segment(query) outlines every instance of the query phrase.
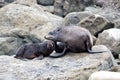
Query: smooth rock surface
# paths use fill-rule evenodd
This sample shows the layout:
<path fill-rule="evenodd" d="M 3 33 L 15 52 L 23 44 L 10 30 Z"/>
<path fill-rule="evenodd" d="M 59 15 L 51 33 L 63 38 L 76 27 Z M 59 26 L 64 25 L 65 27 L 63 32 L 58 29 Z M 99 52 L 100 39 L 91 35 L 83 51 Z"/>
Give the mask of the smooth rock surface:
<path fill-rule="evenodd" d="M 84 1 L 80 0 L 55 0 L 54 5 L 54 14 L 61 16 L 64 16 L 71 12 L 76 12 L 83 11 L 85 7 L 84 3 L 86 3 Z"/>
<path fill-rule="evenodd" d="M 4 34 L 0 34 L 0 55 L 11 55 L 16 54 L 17 49 L 22 45 L 26 43 L 37 43 L 41 42 L 40 38 L 39 38 L 36 36 L 26 31 L 16 28 L 17 29 L 13 29 L 8 32 L 7 32 Z"/>
<path fill-rule="evenodd" d="M 20 28 L 24 30 L 26 30 L 40 37 L 42 38 L 40 39 L 44 39 L 44 36 L 52 29 L 56 27 L 60 26 L 64 24 L 63 22 L 63 18 L 59 17 L 48 12 L 46 12 L 40 8 L 42 7 L 40 6 L 39 6 L 40 9 L 37 8 L 39 7 L 32 6 L 27 6 L 30 5 L 30 4 L 27 4 L 27 1 L 26 2 L 27 5 L 25 5 L 24 5 L 21 3 L 16 3 L 18 4 L 14 3 L 13 5 L 13 3 L 6 6 L 0 9 L 0 29 L 2 29 L 8 28 L 8 30 L 15 28 Z M 29 1 L 28 1 L 28 3 L 31 3 Z M 3 30 L 0 31 L 1 32 Z M 8 32 L 7 30 L 6 32 Z"/>
<path fill-rule="evenodd" d="M 89 16 L 94 15 L 92 13 L 83 11 L 84 12 L 72 12 L 66 15 L 64 19 L 65 21 L 65 25 L 72 25 L 70 24 L 74 25 L 78 24 L 81 20 Z"/>
<path fill-rule="evenodd" d="M 49 58 L 47 57 L 42 60 L 29 60 L 25 61 L 13 58 L 13 56 L 0 56 L 0 80 L 88 80 L 88 78 L 93 72 L 101 70 L 106 70 L 110 68 L 114 65 L 114 60 L 112 56 L 110 51 L 108 51 L 108 52 L 92 54 L 84 53 L 69 53 L 65 56 L 60 58 L 52 59 L 54 58 Z M 93 50 L 108 50 L 105 46 L 101 45 L 98 45 L 93 47 Z"/>
<path fill-rule="evenodd" d="M 88 80 L 120 80 L 120 72 L 116 72 L 104 71 L 100 71 L 98 72 L 94 72 L 90 77 Z"/>
<path fill-rule="evenodd" d="M 117 19 L 112 22 L 115 24 L 115 28 L 119 28 L 120 30 L 120 19 Z"/>
<path fill-rule="evenodd" d="M 37 0 L 37 2 L 38 4 L 46 6 L 47 5 L 48 6 L 49 5 L 53 5 L 54 4 L 54 0 Z"/>
<path fill-rule="evenodd" d="M 95 14 L 96 15 L 89 16 L 81 20 L 78 24 L 79 25 L 88 29 L 91 33 L 93 35 L 97 36 L 98 34 L 99 33 L 103 31 L 105 29 L 107 29 L 112 27 L 114 27 L 110 25 L 110 23 L 105 17 Z"/>
<path fill-rule="evenodd" d="M 105 30 L 100 34 L 99 35 L 96 41 L 97 46 L 99 44 L 107 45 L 106 46 L 114 53 L 112 54 L 116 55 L 120 54 L 120 36 L 119 38 L 120 33 L 120 29 L 114 28 L 110 28 L 112 29 Z"/>

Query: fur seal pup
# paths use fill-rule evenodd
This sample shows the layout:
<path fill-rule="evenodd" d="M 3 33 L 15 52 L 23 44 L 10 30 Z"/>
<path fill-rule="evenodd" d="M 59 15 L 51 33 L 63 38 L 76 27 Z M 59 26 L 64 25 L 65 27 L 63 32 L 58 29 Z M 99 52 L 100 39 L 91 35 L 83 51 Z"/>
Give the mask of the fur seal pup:
<path fill-rule="evenodd" d="M 41 59 L 48 56 L 52 53 L 55 48 L 54 44 L 55 46 L 54 42 L 49 40 L 50 41 L 45 41 L 41 43 L 33 43 L 27 44 L 20 46 L 20 48 L 18 50 L 16 56 L 15 54 L 15 58 L 24 59 L 31 59 L 36 58 Z"/>
<path fill-rule="evenodd" d="M 56 58 L 64 56 L 68 51 L 77 53 L 81 52 L 96 53 L 101 53 L 105 51 L 92 51 L 92 49 L 91 49 L 93 45 L 93 41 L 91 35 L 91 33 L 86 29 L 79 26 L 61 26 L 63 27 L 58 27 L 58 28 L 48 33 L 49 34 L 45 36 L 44 35 L 45 39 L 51 40 L 55 42 L 60 42 L 64 43 L 64 49 L 62 53 L 58 55 L 50 55 L 50 57 Z"/>

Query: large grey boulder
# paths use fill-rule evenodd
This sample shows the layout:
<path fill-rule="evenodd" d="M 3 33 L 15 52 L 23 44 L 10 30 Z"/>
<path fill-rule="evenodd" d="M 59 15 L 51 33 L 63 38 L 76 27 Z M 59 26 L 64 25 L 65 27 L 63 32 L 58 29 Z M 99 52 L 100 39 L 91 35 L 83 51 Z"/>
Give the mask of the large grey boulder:
<path fill-rule="evenodd" d="M 43 7 L 41 8 L 45 10 L 43 11 L 46 11 L 52 13 L 54 12 L 54 6 L 45 6 L 39 5 Z"/>
<path fill-rule="evenodd" d="M 66 15 L 64 19 L 65 23 L 65 25 L 72 25 L 70 24 L 74 25 L 78 24 L 81 20 L 89 16 L 94 15 L 92 13 L 83 11 L 84 12 L 72 12 Z"/>
<path fill-rule="evenodd" d="M 99 33 L 98 40 L 97 38 L 96 44 L 101 44 L 105 45 L 112 51 L 114 55 L 116 55 L 120 54 L 120 35 L 119 37 L 120 33 L 120 29 L 112 28 L 111 29 L 105 30 L 100 34 Z"/>
<path fill-rule="evenodd" d="M 112 22 L 117 19 L 120 19 L 120 12 L 119 14 L 120 8 L 119 10 L 120 4 L 119 5 L 120 1 L 118 0 L 96 0 L 99 2 L 104 2 L 104 4 L 102 10 L 97 14 L 99 14 L 105 17 L 110 21 Z"/>
<path fill-rule="evenodd" d="M 89 6 L 87 7 L 86 7 L 84 11 L 90 13 L 97 14 L 98 12 L 102 12 L 100 11 L 104 9 L 101 8 L 96 6 Z"/>
<path fill-rule="evenodd" d="M 28 43 L 37 43 L 41 42 L 41 39 L 34 35 L 26 31 L 24 31 L 20 29 L 12 29 L 12 30 L 4 34 L 0 34 L 0 55 L 11 55 L 16 54 L 16 52 L 21 45 Z"/>
<path fill-rule="evenodd" d="M 13 3 L 18 4 L 29 6 L 31 6 L 37 4 L 37 0 L 14 0 L 16 1 Z"/>
<path fill-rule="evenodd" d="M 16 0 L 0 0 L 0 8 L 8 4 L 13 2 L 14 1 Z"/>
<path fill-rule="evenodd" d="M 54 0 L 37 0 L 37 3 L 41 5 L 48 6 L 49 5 L 53 5 L 54 4 Z"/>
<path fill-rule="evenodd" d="M 63 22 L 63 18 L 60 17 L 52 14 L 48 12 L 45 12 L 42 8 L 42 7 L 37 5 L 34 1 L 35 0 L 32 0 L 28 1 L 30 0 L 25 1 L 25 3 L 22 2 L 22 0 L 18 1 L 18 0 L 17 1 L 4 7 L 0 9 L 0 29 L 10 28 L 8 30 L 15 28 L 20 28 L 24 30 L 28 31 L 35 34 L 40 37 L 42 38 L 40 39 L 44 39 L 45 34 L 46 34 L 52 29 L 56 27 L 60 26 L 64 24 Z"/>
<path fill-rule="evenodd" d="M 31 31 L 31 33 L 37 35 L 38 36 L 43 40 L 44 40 L 44 36 L 48 34 L 48 32 L 49 32 L 57 27 L 62 26 L 64 25 L 64 21 L 63 18 L 59 17 L 47 12 L 45 12 L 45 15 L 47 15 L 48 21 L 43 25 L 39 25 L 41 24 L 36 25 L 36 28 Z"/>
<path fill-rule="evenodd" d="M 120 19 L 115 19 L 117 20 L 113 20 L 113 22 L 115 26 L 115 28 L 120 28 Z"/>
<path fill-rule="evenodd" d="M 96 36 L 101 32 L 106 29 L 108 29 L 112 27 L 114 27 L 114 25 L 108 21 L 105 17 L 95 14 L 96 15 L 89 16 L 81 20 L 78 24 L 79 25 L 88 29 L 91 33 L 91 34 Z"/>
<path fill-rule="evenodd" d="M 112 21 L 116 20 L 120 18 L 120 13 L 116 10 L 113 8 L 103 8 L 105 9 L 101 9 L 97 14 L 98 14 L 105 17 L 106 18 L 111 22 L 114 22 Z"/>
<path fill-rule="evenodd" d="M 94 0 L 95 5 L 100 6 L 98 7 L 102 7 L 105 3 L 105 0 Z"/>
<path fill-rule="evenodd" d="M 13 56 L 0 56 L 0 79 L 3 80 L 88 80 L 88 79 L 90 75 L 91 74 L 96 71 L 104 70 L 108 70 L 110 68 L 114 65 L 114 60 L 112 54 L 111 56 L 111 52 L 104 46 L 100 45 L 98 46 L 94 46 L 93 50 L 108 50 L 108 52 L 100 53 L 102 54 L 96 53 L 97 54 L 80 53 L 68 53 L 66 56 L 59 58 L 54 59 L 52 58 L 47 57 L 42 60 L 29 60 L 25 61 L 13 58 Z"/>
<path fill-rule="evenodd" d="M 90 77 L 88 80 L 120 80 L 120 72 L 116 72 L 104 71 L 100 71 L 98 72 L 94 72 Z M 104 77 L 103 78 L 103 76 L 104 76 Z"/>
<path fill-rule="evenodd" d="M 86 8 L 85 7 L 90 5 L 93 4 L 93 0 L 55 0 L 54 7 L 54 14 L 61 16 L 64 16 L 71 12 L 77 12 L 82 11 Z"/>

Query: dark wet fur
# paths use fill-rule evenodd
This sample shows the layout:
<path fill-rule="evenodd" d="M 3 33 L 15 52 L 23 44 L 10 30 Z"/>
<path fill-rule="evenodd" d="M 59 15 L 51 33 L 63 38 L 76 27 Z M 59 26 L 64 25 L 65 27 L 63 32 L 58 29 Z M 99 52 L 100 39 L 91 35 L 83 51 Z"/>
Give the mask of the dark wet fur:
<path fill-rule="evenodd" d="M 42 57 L 40 56 L 46 57 L 50 55 L 53 51 L 55 48 L 54 42 L 52 41 L 44 41 L 46 42 L 38 43 L 33 43 L 27 44 L 20 46 L 20 47 L 17 52 L 15 56 L 15 58 L 22 59 L 26 59 L 24 58 L 28 59 L 32 59 L 38 57 Z"/>

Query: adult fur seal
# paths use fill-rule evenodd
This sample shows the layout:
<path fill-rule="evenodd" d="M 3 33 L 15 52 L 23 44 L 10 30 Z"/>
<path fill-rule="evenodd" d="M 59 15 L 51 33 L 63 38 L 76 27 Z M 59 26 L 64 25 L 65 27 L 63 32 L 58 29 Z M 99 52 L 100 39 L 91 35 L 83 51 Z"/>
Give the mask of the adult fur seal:
<path fill-rule="evenodd" d="M 59 27 L 51 32 L 47 33 L 49 34 L 45 36 L 45 39 L 51 40 L 55 42 L 59 41 L 60 42 L 64 43 L 65 45 L 64 49 L 62 53 L 58 55 L 50 55 L 50 57 L 56 58 L 61 57 L 65 55 L 67 51 L 69 51 L 77 53 L 81 52 L 96 53 L 100 53 L 105 51 L 92 51 L 91 49 L 93 45 L 93 41 L 91 35 L 91 33 L 86 29 L 79 26 L 62 26 L 64 27 Z"/>
<path fill-rule="evenodd" d="M 55 45 L 53 41 L 45 41 L 41 43 L 34 43 L 26 44 L 19 47 L 21 48 L 19 48 L 15 57 L 15 58 L 24 59 L 26 58 L 29 59 L 37 58 L 42 59 L 43 57 L 47 57 L 48 56 L 52 53 L 55 48 Z"/>

